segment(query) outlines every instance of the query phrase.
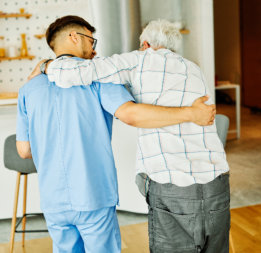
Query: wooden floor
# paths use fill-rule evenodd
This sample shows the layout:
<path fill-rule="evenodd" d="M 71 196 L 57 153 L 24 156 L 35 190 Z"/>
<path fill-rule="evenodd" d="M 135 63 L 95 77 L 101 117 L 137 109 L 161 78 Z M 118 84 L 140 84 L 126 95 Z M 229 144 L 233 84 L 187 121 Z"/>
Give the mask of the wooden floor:
<path fill-rule="evenodd" d="M 250 206 L 241 208 L 233 209 L 231 211 L 231 233 L 235 247 L 235 253 L 261 253 L 261 205 L 254 206 Z"/>
<path fill-rule="evenodd" d="M 257 206 L 252 206 L 234 209 L 231 210 L 231 233 L 235 249 L 235 253 L 261 253 L 261 205 L 255 205 Z M 122 243 L 122 253 L 149 253 L 148 245 L 147 223 L 140 223 L 121 227 Z M 45 253 L 52 252 L 52 243 L 50 238 L 40 238 L 42 239 L 37 239 L 26 241 L 25 249 L 21 247 L 21 242 L 16 242 L 15 249 L 14 253 Z M 0 253 L 8 253 L 8 244 L 0 244 Z"/>

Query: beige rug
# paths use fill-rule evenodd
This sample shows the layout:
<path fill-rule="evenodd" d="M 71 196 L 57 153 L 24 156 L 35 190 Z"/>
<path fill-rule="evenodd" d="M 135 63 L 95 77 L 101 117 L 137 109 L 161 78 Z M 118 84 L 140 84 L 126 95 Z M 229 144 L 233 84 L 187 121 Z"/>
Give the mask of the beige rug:
<path fill-rule="evenodd" d="M 227 157 L 231 171 L 230 181 L 231 187 L 231 207 L 233 208 L 251 205 L 260 204 L 261 202 L 261 114 L 252 114 L 248 108 L 242 107 L 241 110 L 241 137 L 239 140 L 235 140 L 236 134 L 229 134 L 226 149 Z M 236 125 L 235 116 L 235 106 L 223 105 L 217 105 L 217 113 L 226 114 L 230 119 L 230 130 L 235 129 Z"/>
<path fill-rule="evenodd" d="M 234 143 L 228 143 L 227 148 L 227 156 L 229 163 L 231 171 L 230 181 L 231 187 L 231 206 L 232 208 L 245 206 L 259 204 L 261 203 L 261 139 L 253 139 L 252 138 L 240 140 L 238 144 Z"/>
<path fill-rule="evenodd" d="M 251 205 L 260 204 L 261 202 L 261 114 L 251 114 L 249 108 L 242 108 L 241 119 L 241 138 L 238 140 L 229 140 L 226 147 L 227 157 L 231 171 L 230 184 L 231 182 L 231 207 L 233 208 Z M 232 116 L 234 112 L 233 108 L 222 108 L 230 115 L 231 121 L 231 128 L 235 128 L 235 122 Z M 234 137 L 229 134 L 228 138 Z"/>

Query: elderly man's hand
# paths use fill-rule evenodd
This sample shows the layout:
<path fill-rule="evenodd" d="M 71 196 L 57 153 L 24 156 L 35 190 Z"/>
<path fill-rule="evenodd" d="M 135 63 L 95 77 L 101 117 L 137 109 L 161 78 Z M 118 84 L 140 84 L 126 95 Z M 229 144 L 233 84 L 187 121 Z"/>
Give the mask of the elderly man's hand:
<path fill-rule="evenodd" d="M 193 123 L 202 126 L 212 125 L 214 123 L 216 112 L 216 107 L 214 104 L 210 105 L 206 105 L 205 102 L 210 98 L 207 96 L 203 96 L 205 97 L 201 97 L 194 101 L 193 105 L 192 103 L 193 115 Z"/>
<path fill-rule="evenodd" d="M 36 76 L 40 74 L 41 74 L 40 68 L 41 64 L 47 60 L 48 59 L 44 59 L 40 61 L 36 66 L 32 72 L 28 77 L 28 80 L 30 80 Z"/>

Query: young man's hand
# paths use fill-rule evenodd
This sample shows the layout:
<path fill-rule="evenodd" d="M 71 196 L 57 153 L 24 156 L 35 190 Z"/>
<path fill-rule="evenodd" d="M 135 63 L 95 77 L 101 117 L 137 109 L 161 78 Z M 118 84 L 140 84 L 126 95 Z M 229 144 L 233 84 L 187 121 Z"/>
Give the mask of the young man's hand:
<path fill-rule="evenodd" d="M 193 119 L 192 122 L 198 125 L 203 126 L 211 125 L 214 123 L 216 112 L 216 107 L 214 104 L 210 105 L 206 105 L 205 102 L 210 98 L 207 96 L 203 96 L 205 97 L 201 97 L 194 101 L 193 105 L 192 103 L 193 116 L 192 114 Z"/>
<path fill-rule="evenodd" d="M 40 68 L 41 64 L 47 60 L 48 59 L 44 59 L 40 61 L 36 66 L 32 72 L 28 77 L 28 80 L 30 80 L 36 76 L 40 74 L 41 74 Z"/>

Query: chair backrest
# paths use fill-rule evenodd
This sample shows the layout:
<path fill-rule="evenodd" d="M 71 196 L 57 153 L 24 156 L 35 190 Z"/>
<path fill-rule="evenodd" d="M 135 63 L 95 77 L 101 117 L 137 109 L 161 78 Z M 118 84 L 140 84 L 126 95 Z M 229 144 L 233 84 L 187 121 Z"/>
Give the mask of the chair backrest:
<path fill-rule="evenodd" d="M 223 144 L 224 148 L 226 146 L 226 142 L 227 136 L 229 125 L 229 118 L 226 116 L 221 114 L 217 114 L 215 119 L 216 121 L 216 123 L 217 133 L 220 139 Z"/>
<path fill-rule="evenodd" d="M 4 164 L 6 168 L 12 170 L 26 174 L 35 173 L 36 173 L 36 169 L 32 159 L 22 159 L 19 155 L 17 151 L 16 144 L 16 135 L 12 135 L 8 137 L 7 137 L 4 144 Z"/>

